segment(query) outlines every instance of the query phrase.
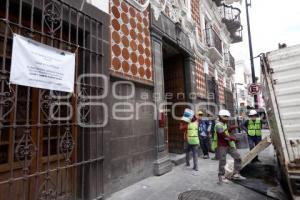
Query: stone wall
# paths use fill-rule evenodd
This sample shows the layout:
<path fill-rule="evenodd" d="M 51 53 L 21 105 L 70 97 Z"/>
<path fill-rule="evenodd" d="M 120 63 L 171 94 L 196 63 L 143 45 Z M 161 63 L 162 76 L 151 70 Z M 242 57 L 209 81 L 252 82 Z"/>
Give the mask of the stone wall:
<path fill-rule="evenodd" d="M 135 95 L 131 98 L 119 100 L 111 96 L 109 101 L 110 103 L 109 110 L 113 112 L 114 111 L 113 106 L 119 103 L 120 105 L 116 107 L 119 110 L 128 109 L 129 107 L 125 104 L 130 104 L 134 106 L 134 110 L 121 113 L 117 111 L 116 116 L 124 118 L 128 116 L 127 120 L 116 119 L 111 112 L 109 120 L 109 125 L 111 128 L 111 132 L 107 139 L 109 147 L 107 154 L 108 165 L 109 167 L 105 174 L 107 182 L 106 187 L 106 193 L 111 193 L 119 190 L 152 175 L 153 175 L 153 164 L 155 160 L 156 150 L 156 146 L 154 126 L 154 107 L 150 105 L 145 105 L 148 103 L 152 103 L 152 98 L 153 90 L 142 85 L 135 85 Z M 132 87 L 127 84 L 119 84 L 116 88 L 116 92 L 118 95 L 127 96 L 131 93 Z M 112 81 L 111 85 L 115 82 L 116 81 Z M 148 96 L 148 99 L 143 98 Z"/>

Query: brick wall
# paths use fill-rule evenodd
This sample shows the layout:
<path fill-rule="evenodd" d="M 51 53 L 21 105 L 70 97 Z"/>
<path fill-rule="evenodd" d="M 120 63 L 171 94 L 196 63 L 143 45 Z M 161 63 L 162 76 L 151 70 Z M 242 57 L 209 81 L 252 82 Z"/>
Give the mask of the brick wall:
<path fill-rule="evenodd" d="M 206 86 L 204 70 L 203 66 L 203 62 L 200 58 L 196 58 L 196 71 L 195 69 L 196 75 L 196 85 L 197 93 L 200 97 L 205 98 L 206 96 L 206 88 L 207 90 Z"/>
<path fill-rule="evenodd" d="M 111 19 L 111 38 L 112 54 L 111 73 L 114 74 L 124 76 L 131 79 L 152 83 L 153 82 L 152 67 L 151 44 L 149 26 L 149 11 L 140 12 L 130 5 L 123 0 L 112 0 L 110 5 Z"/>
<path fill-rule="evenodd" d="M 195 59 L 196 65 L 195 75 L 196 77 L 196 85 L 197 93 L 200 97 L 205 98 L 206 96 L 206 90 L 205 75 L 203 66 L 203 62 L 201 58 L 196 57 L 196 61 Z M 198 30 L 199 36 L 201 39 L 201 30 L 200 11 L 200 4 L 199 0 L 193 0 L 191 1 L 192 17 L 193 19 L 196 23 L 196 27 Z"/>
<path fill-rule="evenodd" d="M 196 27 L 198 30 L 199 36 L 201 39 L 201 34 L 202 30 L 200 17 L 200 1 L 198 0 L 191 0 L 192 16 L 193 20 L 196 22 Z"/>

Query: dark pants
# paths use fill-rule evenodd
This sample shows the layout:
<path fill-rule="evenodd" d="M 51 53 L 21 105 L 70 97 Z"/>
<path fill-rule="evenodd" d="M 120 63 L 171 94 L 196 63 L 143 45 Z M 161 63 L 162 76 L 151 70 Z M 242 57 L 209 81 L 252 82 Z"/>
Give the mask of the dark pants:
<path fill-rule="evenodd" d="M 229 154 L 234 160 L 234 170 L 233 172 L 234 174 L 239 173 L 239 172 L 241 168 L 241 164 L 242 160 L 240 156 L 240 155 L 235 148 L 229 147 L 224 147 L 220 146 L 222 147 L 218 147 L 219 161 L 219 170 L 218 175 L 221 176 L 225 175 L 225 171 L 226 159 L 227 154 Z"/>
<path fill-rule="evenodd" d="M 248 134 L 248 141 L 250 150 L 252 150 L 262 139 L 262 137 L 260 136 L 249 136 Z M 258 156 L 256 156 L 253 160 L 256 161 L 254 160 L 258 160 Z"/>
<path fill-rule="evenodd" d="M 190 151 L 192 151 L 193 158 L 194 168 L 194 169 L 198 169 L 198 145 L 191 145 L 187 143 L 186 142 L 187 147 L 186 148 L 186 164 L 189 165 L 191 164 L 189 164 L 190 156 Z"/>
<path fill-rule="evenodd" d="M 209 137 L 200 136 L 199 139 L 200 137 L 200 143 L 202 151 L 204 155 L 204 156 L 208 156 L 209 154 L 209 146 L 210 148 L 209 143 Z"/>
<path fill-rule="evenodd" d="M 216 148 L 215 151 L 215 159 L 218 160 L 220 159 L 220 157 L 218 148 Z"/>

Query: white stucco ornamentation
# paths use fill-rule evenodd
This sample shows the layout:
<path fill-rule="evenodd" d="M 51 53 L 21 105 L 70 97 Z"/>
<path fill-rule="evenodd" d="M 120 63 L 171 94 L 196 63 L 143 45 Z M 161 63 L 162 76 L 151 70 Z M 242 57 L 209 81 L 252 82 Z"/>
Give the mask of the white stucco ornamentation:
<path fill-rule="evenodd" d="M 168 10 L 168 13 L 171 20 L 176 23 L 176 22 L 180 22 L 181 18 L 181 12 L 180 7 L 178 3 L 178 0 L 167 0 L 166 10 Z"/>
<path fill-rule="evenodd" d="M 147 9 L 147 8 L 151 3 L 151 8 L 153 11 L 154 17 L 157 21 L 161 14 L 167 10 L 169 18 L 175 23 L 180 23 L 183 30 L 188 36 L 190 41 L 191 46 L 196 54 L 202 58 L 205 53 L 205 48 L 199 36 L 198 29 L 196 28 L 196 24 L 192 18 L 191 11 L 191 0 L 136 0 L 125 0 L 141 12 Z"/>
<path fill-rule="evenodd" d="M 151 4 L 151 8 L 152 8 L 154 12 L 154 16 L 157 21 L 160 15 L 165 9 L 167 4 L 167 0 L 163 0 L 163 4 L 160 0 L 150 0 Z"/>
<path fill-rule="evenodd" d="M 142 12 L 146 10 L 148 7 L 150 3 L 150 0 L 140 1 L 142 0 L 126 0 L 127 2 L 133 6 L 138 10 Z"/>
<path fill-rule="evenodd" d="M 192 48 L 196 54 L 198 56 L 202 58 L 203 60 L 204 56 L 204 55 L 206 51 L 206 50 L 199 37 L 199 35 L 198 28 L 197 30 L 195 23 L 192 28 L 191 26 L 191 29 L 187 30 L 187 33 L 189 37 L 190 43 Z"/>

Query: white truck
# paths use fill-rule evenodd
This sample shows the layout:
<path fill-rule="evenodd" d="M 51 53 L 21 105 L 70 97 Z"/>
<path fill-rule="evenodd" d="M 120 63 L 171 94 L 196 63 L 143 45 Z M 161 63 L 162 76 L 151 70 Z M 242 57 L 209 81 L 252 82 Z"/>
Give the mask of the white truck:
<path fill-rule="evenodd" d="M 271 137 L 278 159 L 278 163 L 283 180 L 288 187 L 293 198 L 294 199 L 300 200 L 300 45 L 294 45 L 296 46 L 286 47 L 261 55 L 261 68 L 262 70 L 261 77 L 263 96 L 265 103 L 267 116 L 271 133 Z"/>

